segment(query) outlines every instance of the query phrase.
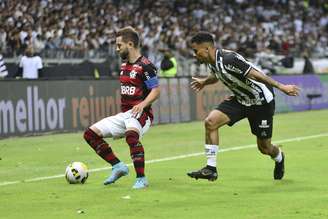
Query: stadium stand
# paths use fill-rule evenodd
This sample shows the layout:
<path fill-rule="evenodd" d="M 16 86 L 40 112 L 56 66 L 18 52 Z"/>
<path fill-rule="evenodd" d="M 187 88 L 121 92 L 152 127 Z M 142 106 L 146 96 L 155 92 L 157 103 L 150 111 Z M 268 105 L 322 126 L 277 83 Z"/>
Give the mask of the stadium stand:
<path fill-rule="evenodd" d="M 230 1 L 216 0 L 193 0 L 189 1 L 179 0 L 166 1 L 138 0 L 128 0 L 124 1 L 116 0 L 59 0 L 55 1 L 47 0 L 33 0 L 29 1 L 17 0 L 2 0 L 0 4 L 0 51 L 6 58 L 20 56 L 26 47 L 30 45 L 43 57 L 57 60 L 72 59 L 99 59 L 104 60 L 115 56 L 113 36 L 117 29 L 126 25 L 134 26 L 139 31 L 150 56 L 156 56 L 156 51 L 161 48 L 168 48 L 183 56 L 190 56 L 185 39 L 198 30 L 206 30 L 215 34 L 219 44 L 224 48 L 235 50 L 250 58 L 255 58 L 255 54 L 266 53 L 287 56 L 285 55 L 300 57 L 305 52 L 311 57 L 328 57 L 328 3 L 324 0 L 306 0 L 302 1 L 294 0 L 234 0 Z"/>

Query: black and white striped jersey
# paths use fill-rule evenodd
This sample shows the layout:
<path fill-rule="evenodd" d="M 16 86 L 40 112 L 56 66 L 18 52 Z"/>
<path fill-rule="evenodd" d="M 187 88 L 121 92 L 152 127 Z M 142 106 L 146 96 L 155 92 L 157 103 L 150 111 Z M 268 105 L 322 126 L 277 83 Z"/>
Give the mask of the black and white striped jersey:
<path fill-rule="evenodd" d="M 237 99 L 239 103 L 246 106 L 257 105 L 262 105 L 268 103 L 272 101 L 274 97 L 273 90 L 271 86 L 253 80 L 246 77 L 249 72 L 252 68 L 258 69 L 251 63 L 247 61 L 239 54 L 233 51 L 221 50 L 217 49 L 216 52 L 216 60 L 215 65 L 210 64 L 208 65 L 210 69 L 212 74 L 219 80 L 225 84 L 233 93 Z"/>

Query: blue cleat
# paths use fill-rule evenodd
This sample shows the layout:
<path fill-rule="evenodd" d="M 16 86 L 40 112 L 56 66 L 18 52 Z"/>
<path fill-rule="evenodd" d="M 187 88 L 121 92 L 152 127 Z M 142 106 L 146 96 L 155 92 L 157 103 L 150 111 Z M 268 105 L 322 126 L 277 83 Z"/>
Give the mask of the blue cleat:
<path fill-rule="evenodd" d="M 148 187 L 148 185 L 149 185 L 146 177 L 138 177 L 140 178 L 136 178 L 136 181 L 132 188 L 135 189 L 142 189 Z"/>
<path fill-rule="evenodd" d="M 112 184 L 113 183 L 121 177 L 127 175 L 129 172 L 128 166 L 123 163 L 124 162 L 120 162 L 116 164 L 112 167 L 112 174 L 104 181 L 104 185 Z"/>

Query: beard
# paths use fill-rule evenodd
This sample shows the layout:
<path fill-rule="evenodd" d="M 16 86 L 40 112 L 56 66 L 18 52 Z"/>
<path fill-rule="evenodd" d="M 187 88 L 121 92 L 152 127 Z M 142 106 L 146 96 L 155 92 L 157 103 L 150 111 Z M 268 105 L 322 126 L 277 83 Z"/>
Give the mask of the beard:
<path fill-rule="evenodd" d="M 209 60 L 209 56 L 202 56 L 198 58 L 197 57 L 197 62 L 201 64 L 208 64 L 210 59 Z"/>
<path fill-rule="evenodd" d="M 196 62 L 198 65 L 203 64 L 205 63 L 203 59 L 201 59 L 197 58 L 196 61 Z"/>
<path fill-rule="evenodd" d="M 127 49 L 119 53 L 120 56 L 122 60 L 127 60 L 129 55 L 129 53 Z"/>

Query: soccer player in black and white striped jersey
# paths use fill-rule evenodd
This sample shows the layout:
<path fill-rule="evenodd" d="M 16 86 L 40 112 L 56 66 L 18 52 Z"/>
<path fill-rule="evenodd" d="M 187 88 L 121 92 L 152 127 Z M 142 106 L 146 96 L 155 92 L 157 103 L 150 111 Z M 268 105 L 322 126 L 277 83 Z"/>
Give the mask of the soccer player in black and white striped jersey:
<path fill-rule="evenodd" d="M 205 136 L 205 154 L 207 158 L 207 165 L 200 170 L 187 173 L 190 177 L 198 179 L 207 179 L 213 181 L 217 179 L 218 175 L 216 165 L 216 159 L 219 146 L 219 140 L 218 129 L 226 124 L 230 126 L 244 118 L 249 120 L 251 131 L 257 138 L 257 145 L 260 152 L 271 157 L 275 162 L 274 174 L 274 179 L 279 180 L 283 178 L 284 174 L 284 154 L 278 146 L 271 143 L 273 119 L 275 106 L 273 88 L 273 86 L 289 96 L 297 96 L 300 89 L 295 85 L 286 85 L 278 82 L 267 76 L 258 69 L 239 54 L 232 51 L 216 48 L 213 35 L 207 32 L 199 32 L 193 36 L 190 43 L 195 57 L 199 62 L 207 64 L 212 73 L 205 78 L 192 77 L 191 88 L 197 92 L 201 90 L 204 86 L 220 81 L 228 87 L 232 91 L 233 95 L 221 103 L 213 110 L 209 114 L 205 120 L 205 127 L 206 131 Z"/>

